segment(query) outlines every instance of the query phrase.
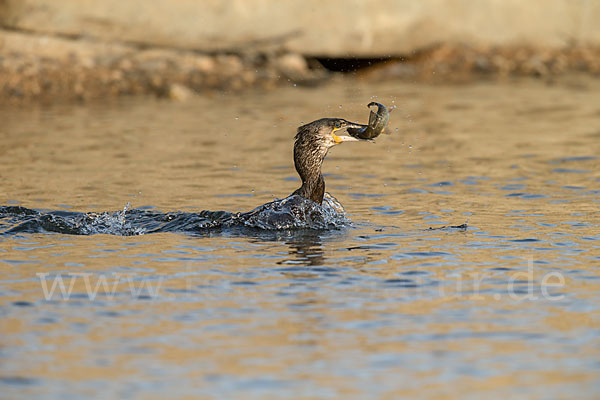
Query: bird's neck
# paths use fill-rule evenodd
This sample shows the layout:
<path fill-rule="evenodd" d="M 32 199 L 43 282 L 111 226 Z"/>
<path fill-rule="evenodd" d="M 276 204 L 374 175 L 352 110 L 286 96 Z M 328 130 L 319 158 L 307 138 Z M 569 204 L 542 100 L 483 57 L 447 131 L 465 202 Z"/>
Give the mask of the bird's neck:
<path fill-rule="evenodd" d="M 325 190 L 325 184 L 321 170 L 323 159 L 326 154 L 316 154 L 312 152 L 306 153 L 305 151 L 299 152 L 296 147 L 294 150 L 294 159 L 296 169 L 302 181 L 302 186 L 293 193 L 295 195 L 299 195 L 321 205 Z"/>
<path fill-rule="evenodd" d="M 315 202 L 316 203 L 321 204 L 324 196 L 325 186 L 324 180 L 322 175 L 319 170 L 319 174 L 315 177 L 310 176 L 310 179 L 304 180 L 303 179 L 302 186 L 298 189 L 292 194 L 299 195 Z"/>

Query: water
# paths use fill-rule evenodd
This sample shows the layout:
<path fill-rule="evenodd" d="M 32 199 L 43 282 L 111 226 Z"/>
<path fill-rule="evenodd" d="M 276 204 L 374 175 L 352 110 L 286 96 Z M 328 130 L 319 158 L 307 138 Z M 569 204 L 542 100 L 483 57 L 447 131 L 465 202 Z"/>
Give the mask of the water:
<path fill-rule="evenodd" d="M 182 104 L 148 100 L 123 100 L 112 104 L 0 110 L 1 206 L 30 208 L 69 219 L 94 212 L 97 230 L 91 235 L 72 235 L 17 228 L 25 217 L 3 218 L 0 239 L 0 392 L 7 398 L 290 398 L 597 398 L 600 388 L 600 92 L 597 81 L 581 79 L 549 84 L 534 81 L 448 86 L 341 82 L 319 89 L 290 88 L 270 93 L 220 94 Z M 343 204 L 348 220 L 331 229 L 235 229 L 195 230 L 192 223 L 202 210 L 244 212 L 292 192 L 300 185 L 291 161 L 295 127 L 321 117 L 336 116 L 365 123 L 371 99 L 396 107 L 390 118 L 391 135 L 381 135 L 375 143 L 347 143 L 333 148 L 323 166 L 328 191 Z M 155 216 L 170 216 L 185 227 L 150 229 Z M 442 228 L 467 223 L 467 229 Z"/>

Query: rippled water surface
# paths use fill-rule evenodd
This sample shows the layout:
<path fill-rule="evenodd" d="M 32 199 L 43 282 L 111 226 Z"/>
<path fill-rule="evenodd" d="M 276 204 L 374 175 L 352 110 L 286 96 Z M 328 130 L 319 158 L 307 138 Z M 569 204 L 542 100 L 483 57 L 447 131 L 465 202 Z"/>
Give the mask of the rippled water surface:
<path fill-rule="evenodd" d="M 550 85 L 534 81 L 448 86 L 340 82 L 321 89 L 288 88 L 269 93 L 221 94 L 180 103 L 133 99 L 106 105 L 82 105 L 0 110 L 0 205 L 61 214 L 89 212 L 107 216 L 108 232 L 123 234 L 135 216 L 146 213 L 195 215 L 203 210 L 246 211 L 290 193 L 300 185 L 291 159 L 296 126 L 323 117 L 340 117 L 366 123 L 370 98 L 393 106 L 389 134 L 380 136 L 375 143 L 346 143 L 332 149 L 323 166 L 328 191 L 342 203 L 352 224 L 330 230 L 224 230 L 163 232 L 124 236 L 99 233 L 87 236 L 13 230 L 23 219 L 0 218 L 0 321 L 0 398 L 25 398 L 271 398 L 598 398 L 600 385 L 600 87 L 597 81 L 577 80 Z M 467 223 L 467 229 L 441 228 Z"/>

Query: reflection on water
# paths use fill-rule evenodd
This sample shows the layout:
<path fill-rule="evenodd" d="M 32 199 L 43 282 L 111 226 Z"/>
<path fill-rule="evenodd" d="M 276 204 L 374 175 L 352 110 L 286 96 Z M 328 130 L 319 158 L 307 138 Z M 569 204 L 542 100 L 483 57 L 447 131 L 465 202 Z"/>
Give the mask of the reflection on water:
<path fill-rule="evenodd" d="M 322 248 L 321 232 L 304 232 L 296 237 L 292 237 L 284 242 L 289 246 L 289 251 L 290 259 L 285 259 L 277 262 L 277 264 L 284 265 L 288 264 L 292 265 L 315 266 L 320 266 L 324 264 L 325 259 L 324 252 Z"/>
<path fill-rule="evenodd" d="M 47 233 L 15 233 L 0 237 L 0 389 L 6 398 L 38 397 L 75 398 L 100 394 L 107 398 L 467 398 L 594 398 L 600 390 L 600 312 L 600 92 L 594 80 L 575 86 L 529 82 L 443 87 L 404 85 L 364 86 L 350 81 L 315 90 L 297 89 L 198 99 L 184 105 L 134 99 L 109 105 L 68 106 L 0 111 L 1 205 L 64 213 L 115 211 L 126 225 L 137 215 L 196 215 L 202 210 L 245 211 L 292 192 L 298 185 L 291 154 L 295 127 L 318 117 L 335 116 L 365 122 L 364 106 L 376 93 L 380 102 L 398 106 L 391 116 L 391 134 L 379 137 L 376 143 L 347 143 L 332 149 L 324 165 L 327 188 L 344 206 L 353 224 L 338 230 L 216 230 L 200 234 L 164 232 L 124 237 L 100 234 L 81 236 Z M 466 223 L 469 229 L 430 229 Z M 128 202 L 136 211 L 118 214 Z"/>

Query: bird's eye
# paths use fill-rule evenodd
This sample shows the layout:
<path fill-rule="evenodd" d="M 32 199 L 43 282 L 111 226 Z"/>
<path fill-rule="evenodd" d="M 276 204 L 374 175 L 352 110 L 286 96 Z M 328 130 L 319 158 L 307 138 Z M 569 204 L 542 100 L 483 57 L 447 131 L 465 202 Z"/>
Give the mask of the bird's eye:
<path fill-rule="evenodd" d="M 338 121 L 339 122 L 335 122 L 335 128 L 340 128 L 341 127 L 341 123 Z"/>

